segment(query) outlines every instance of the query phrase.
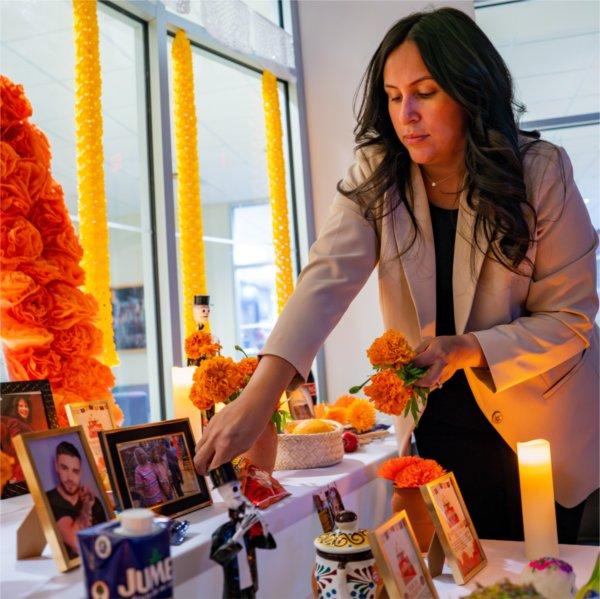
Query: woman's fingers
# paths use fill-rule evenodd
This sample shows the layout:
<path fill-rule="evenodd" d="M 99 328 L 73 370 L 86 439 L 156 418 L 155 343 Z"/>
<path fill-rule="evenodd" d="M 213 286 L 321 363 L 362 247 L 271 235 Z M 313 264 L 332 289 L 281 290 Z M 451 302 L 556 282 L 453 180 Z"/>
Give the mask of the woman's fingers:
<path fill-rule="evenodd" d="M 424 376 L 419 379 L 415 382 L 415 385 L 429 388 L 437 386 L 440 381 L 440 378 L 445 365 L 441 362 L 435 362 L 429 369 Z"/>
<path fill-rule="evenodd" d="M 193 462 L 197 472 L 202 475 L 206 475 L 208 471 L 208 466 L 213 459 L 214 451 L 213 444 L 209 440 L 207 434 L 206 438 L 203 436 L 204 443 L 201 442 L 197 444 L 196 451 Z"/>
<path fill-rule="evenodd" d="M 415 349 L 416 354 L 420 354 L 421 353 L 428 347 L 433 338 L 434 337 L 425 337 L 421 342 Z"/>

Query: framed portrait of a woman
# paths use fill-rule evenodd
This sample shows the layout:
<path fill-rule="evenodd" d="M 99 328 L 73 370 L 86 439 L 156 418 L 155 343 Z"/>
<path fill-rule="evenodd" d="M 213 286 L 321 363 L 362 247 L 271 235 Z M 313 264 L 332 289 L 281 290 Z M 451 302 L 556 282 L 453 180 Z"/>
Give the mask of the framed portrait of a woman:
<path fill-rule="evenodd" d="M 34 380 L 30 381 L 0 382 L 0 450 L 13 459 L 12 475 L 2 491 L 1 499 L 25 494 L 29 492 L 21 466 L 14 447 L 13 439 L 20 434 L 49 430 L 57 427 L 56 413 L 49 380 Z"/>

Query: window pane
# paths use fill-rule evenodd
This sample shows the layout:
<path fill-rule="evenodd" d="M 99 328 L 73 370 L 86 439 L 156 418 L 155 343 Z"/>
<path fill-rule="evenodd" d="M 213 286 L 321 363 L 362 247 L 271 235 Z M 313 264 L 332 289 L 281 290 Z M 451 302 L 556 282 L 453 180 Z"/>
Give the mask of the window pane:
<path fill-rule="evenodd" d="M 254 353 L 261 348 L 272 327 L 276 312 L 274 254 L 273 250 L 267 173 L 265 129 L 261 85 L 261 74 L 194 47 L 193 60 L 196 91 L 196 105 L 204 235 L 205 239 L 207 284 L 212 306 L 211 315 L 211 328 L 222 344 L 224 354 L 233 356 L 235 344 L 241 345 Z M 250 307 L 249 294 L 259 296 L 254 307 Z M 285 120 L 285 100 L 280 88 L 280 101 Z M 287 144 L 287 130 L 284 123 L 284 144 Z M 258 268 L 237 270 L 238 265 Z M 292 218 L 291 201 L 288 196 L 290 219 Z M 247 326 L 258 324 L 250 333 Z M 293 244 L 293 224 L 289 225 Z"/>
<path fill-rule="evenodd" d="M 600 3 L 583 0 L 560 0 L 549 2 L 545 0 L 529 0 L 476 9 L 476 22 L 490 38 L 506 62 L 515 80 L 518 98 L 526 104 L 528 110 L 523 120 L 535 120 L 599 111 L 599 31 Z"/>
<path fill-rule="evenodd" d="M 280 25 L 279 12 L 279 0 L 243 0 L 248 7 L 255 12 L 260 14 L 274 23 L 279 26 Z"/>
<path fill-rule="evenodd" d="M 113 290 L 116 336 L 121 364 L 113 370 L 118 382 L 113 393 L 126 414 L 126 425 L 160 418 L 152 257 L 152 235 L 150 213 L 144 72 L 144 41 L 142 24 L 102 4 L 98 4 L 103 95 L 105 178 L 110 236 L 111 284 Z M 33 120 L 48 136 L 53 154 L 52 175 L 63 187 L 68 208 L 77 227 L 77 189 L 75 160 L 73 19 L 71 2 L 24 1 L 1 3 L 2 31 L 1 36 L 2 72 L 24 87 L 33 107 Z"/>

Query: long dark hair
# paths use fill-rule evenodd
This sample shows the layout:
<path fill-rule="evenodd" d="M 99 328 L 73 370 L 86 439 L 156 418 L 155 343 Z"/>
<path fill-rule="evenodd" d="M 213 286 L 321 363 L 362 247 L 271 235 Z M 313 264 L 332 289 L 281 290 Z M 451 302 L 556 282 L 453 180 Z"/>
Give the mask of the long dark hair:
<path fill-rule="evenodd" d="M 514 272 L 522 272 L 519 265 L 533 266 L 525 254 L 535 239 L 536 213 L 528 198 L 524 177 L 523 157 L 532 145 L 539 142 L 539 132 L 520 130 L 517 123 L 526 108 L 514 98 L 512 78 L 505 63 L 488 38 L 469 16 L 454 8 L 442 8 L 437 10 L 414 13 L 400 20 L 388 31 L 373 56 L 361 81 L 363 92 L 354 132 L 357 149 L 378 145 L 383 158 L 371 175 L 354 189 L 344 189 L 340 180 L 337 190 L 360 205 L 366 218 L 374 222 L 404 204 L 412 223 L 414 234 L 402 251 L 406 251 L 418 236 L 418 226 L 413 210 L 412 188 L 405 183 L 410 181 L 411 158 L 398 138 L 388 112 L 388 99 L 384 89 L 383 73 L 386 61 L 391 52 L 406 40 L 415 42 L 431 75 L 446 93 L 462 106 L 467 120 L 466 135 L 467 203 L 476 214 L 472 244 L 481 247 L 479 236 L 482 231 L 489 242 L 493 257 Z M 395 187 L 398 193 L 385 194 Z M 528 141 L 519 140 L 519 135 L 526 136 Z"/>

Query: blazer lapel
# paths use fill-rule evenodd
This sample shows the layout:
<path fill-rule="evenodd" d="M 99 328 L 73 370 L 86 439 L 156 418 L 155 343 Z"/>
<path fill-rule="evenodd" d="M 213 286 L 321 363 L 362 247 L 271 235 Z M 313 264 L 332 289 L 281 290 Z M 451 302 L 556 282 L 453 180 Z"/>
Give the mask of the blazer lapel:
<path fill-rule="evenodd" d="M 455 242 L 453 266 L 453 290 L 455 327 L 457 335 L 464 333 L 471 310 L 478 280 L 489 243 L 481 231 L 478 239 L 479 247 L 473 247 L 473 235 L 476 213 L 467 205 L 466 191 L 461 194 L 459 205 L 459 212 Z"/>
<path fill-rule="evenodd" d="M 416 164 L 412 163 L 411 174 L 414 204 L 413 211 L 420 230 L 420 234 L 410 248 L 401 255 L 402 264 L 419 320 L 419 325 L 422 337 L 435 337 L 436 306 L 435 255 L 435 249 L 428 200 L 419 168 Z M 402 203 L 399 208 L 394 211 L 395 226 L 400 244 L 406 244 L 413 237 L 412 224 L 405 207 Z"/>

